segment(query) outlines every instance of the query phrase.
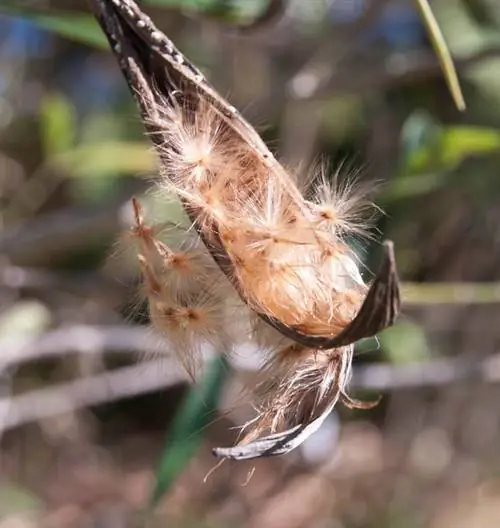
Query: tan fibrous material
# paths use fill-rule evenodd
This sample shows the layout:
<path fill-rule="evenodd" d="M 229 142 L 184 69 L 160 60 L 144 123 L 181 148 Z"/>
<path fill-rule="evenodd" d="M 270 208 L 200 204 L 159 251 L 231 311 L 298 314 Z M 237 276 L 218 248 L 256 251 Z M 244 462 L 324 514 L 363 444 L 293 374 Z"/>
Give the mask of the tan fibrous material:
<path fill-rule="evenodd" d="M 246 143 L 240 141 L 210 105 L 201 102 L 195 111 L 164 98 L 153 127 L 162 130 L 160 193 L 175 194 L 196 211 L 196 227 L 209 242 L 212 238 L 222 245 L 230 260 L 232 272 L 240 289 L 239 296 L 199 240 L 183 248 L 173 248 L 164 243 L 160 231 L 146 225 L 140 205 L 134 200 L 136 224 L 132 232 L 138 243 L 140 264 L 144 280 L 144 293 L 148 300 L 152 324 L 173 344 L 172 348 L 190 373 L 194 376 L 203 346 L 208 343 L 229 353 L 240 340 L 254 340 L 268 351 L 268 359 L 261 373 L 262 381 L 255 390 L 258 415 L 248 426 L 246 442 L 268 432 L 275 432 L 294 424 L 310 421 L 334 400 L 343 397 L 350 374 L 353 345 L 331 350 L 312 350 L 291 341 L 258 319 L 253 312 L 265 314 L 309 336 L 336 336 L 354 319 L 368 291 L 359 271 L 358 261 L 346 241 L 349 235 L 362 236 L 367 232 L 362 213 L 375 210 L 354 184 L 339 186 L 335 181 L 330 184 L 324 170 L 310 178 L 316 187 L 307 190 L 307 199 L 300 191 L 291 173 L 269 169 Z M 196 237 L 196 231 L 188 228 L 189 237 Z"/>

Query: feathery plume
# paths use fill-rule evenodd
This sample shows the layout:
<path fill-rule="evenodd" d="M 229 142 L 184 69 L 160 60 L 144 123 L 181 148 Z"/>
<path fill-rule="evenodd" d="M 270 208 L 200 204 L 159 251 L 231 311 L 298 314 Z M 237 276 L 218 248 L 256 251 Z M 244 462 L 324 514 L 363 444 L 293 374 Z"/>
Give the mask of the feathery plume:
<path fill-rule="evenodd" d="M 351 368 L 354 343 L 391 325 L 397 316 L 400 301 L 392 244 L 386 242 L 383 266 L 370 286 L 362 280 L 356 256 L 348 244 L 349 235 L 366 236 L 367 225 L 360 215 L 369 205 L 350 182 L 343 186 L 331 182 L 320 171 L 318 184 L 305 196 L 291 175 L 276 161 L 253 128 L 214 90 L 200 73 L 130 0 L 90 0 L 141 109 L 143 121 L 160 157 L 159 192 L 177 194 L 192 224 L 189 231 L 197 233 L 206 250 L 200 252 L 200 244 L 186 251 L 173 248 L 162 241 L 159 233 L 145 223 L 139 203 L 134 201 L 136 224 L 132 232 L 138 243 L 138 255 L 152 324 L 170 341 L 176 354 L 192 375 L 197 368 L 202 348 L 208 343 L 229 354 L 240 342 L 251 339 L 266 347 L 267 361 L 261 372 L 262 380 L 255 389 L 257 417 L 245 427 L 246 434 L 235 448 L 213 450 L 217 456 L 239 459 L 286 453 L 297 446 L 322 423 L 339 399 L 351 405 L 357 404 L 346 395 Z"/>

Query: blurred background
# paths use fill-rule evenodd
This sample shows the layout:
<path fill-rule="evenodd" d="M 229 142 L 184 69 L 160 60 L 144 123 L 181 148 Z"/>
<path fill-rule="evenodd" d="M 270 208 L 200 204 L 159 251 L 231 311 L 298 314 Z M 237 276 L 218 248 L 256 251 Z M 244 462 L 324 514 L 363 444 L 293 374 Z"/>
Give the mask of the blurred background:
<path fill-rule="evenodd" d="M 376 202 L 383 210 L 374 241 L 363 254 L 369 267 L 375 270 L 382 238 L 394 239 L 403 290 L 403 313 L 396 326 L 358 345 L 351 394 L 364 399 L 384 398 L 374 410 L 352 411 L 341 407 L 302 447 L 286 457 L 222 465 L 204 480 L 216 463 L 210 448 L 234 443 L 240 425 L 250 416 L 248 409 L 233 409 L 238 393 L 238 371 L 250 376 L 253 362 L 211 363 L 196 386 L 191 386 L 133 307 L 138 274 L 119 241 L 131 222 L 130 198 L 136 194 L 154 214 L 180 218 L 179 207 L 161 203 L 147 191 L 155 171 L 153 155 L 128 89 L 98 27 L 81 0 L 0 0 L 0 527 L 144 527 L 143 509 L 152 499 L 156 507 L 149 526 L 286 528 L 491 528 L 500 526 L 500 171 L 500 3 L 496 0 L 432 0 L 431 5 L 455 60 L 467 105 L 465 113 L 456 111 L 414 0 L 144 0 L 141 5 L 159 26 L 257 128 L 274 151 L 289 165 L 308 165 L 321 158 L 346 175 L 379 183 Z"/>

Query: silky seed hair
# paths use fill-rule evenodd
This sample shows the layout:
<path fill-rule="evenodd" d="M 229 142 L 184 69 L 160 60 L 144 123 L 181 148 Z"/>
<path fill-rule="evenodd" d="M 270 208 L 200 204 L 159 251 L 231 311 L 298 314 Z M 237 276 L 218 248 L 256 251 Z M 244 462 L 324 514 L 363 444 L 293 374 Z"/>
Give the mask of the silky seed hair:
<path fill-rule="evenodd" d="M 137 256 L 141 271 L 142 279 L 140 293 L 148 302 L 150 319 L 153 326 L 165 339 L 168 350 L 175 354 L 191 378 L 195 379 L 203 360 L 203 350 L 208 344 L 219 350 L 226 350 L 230 346 L 225 320 L 224 310 L 228 291 L 232 294 L 231 286 L 195 233 L 177 226 L 157 229 L 146 224 L 142 207 L 137 199 L 133 199 L 132 204 L 134 211 L 135 225 L 131 230 L 132 237 L 136 240 Z M 175 231 L 177 236 L 169 236 Z"/>
<path fill-rule="evenodd" d="M 370 204 L 351 182 L 341 187 L 324 172 L 314 172 L 312 189 L 298 187 L 295 176 L 276 161 L 253 128 L 212 88 L 201 73 L 131 0 L 89 0 L 140 108 L 142 119 L 159 156 L 158 194 L 166 199 L 173 194 L 179 198 L 190 221 L 186 234 L 191 243 L 177 247 L 166 240 L 164 231 L 151 224 L 137 199 L 132 203 L 135 221 L 132 233 L 142 274 L 142 292 L 148 304 L 151 322 L 191 375 L 195 376 L 204 349 L 209 345 L 223 354 L 233 354 L 243 342 L 257 343 L 266 357 L 253 393 L 256 417 L 243 427 L 243 436 L 236 447 L 214 449 L 217 456 L 241 459 L 286 453 L 297 446 L 322 423 L 339 399 L 350 405 L 361 405 L 346 396 L 355 340 L 374 334 L 393 323 L 399 309 L 399 290 L 391 243 L 386 243 L 383 267 L 368 289 L 360 273 L 358 260 L 348 243 L 350 236 L 367 236 L 366 209 Z"/>
<path fill-rule="evenodd" d="M 247 427 L 242 442 L 282 430 L 292 423 L 309 422 L 346 391 L 354 345 L 331 350 L 314 350 L 296 344 L 262 321 L 252 310 L 262 312 L 310 335 L 334 335 L 340 333 L 353 319 L 363 302 L 367 288 L 360 274 L 356 257 L 345 240 L 348 235 L 366 235 L 368 225 L 359 212 L 368 207 L 364 196 L 353 184 L 341 186 L 329 181 L 323 167 L 312 179 L 308 200 L 301 195 L 293 178 L 281 173 L 277 175 L 261 164 L 252 151 L 234 138 L 221 118 L 207 105 L 201 105 L 193 115 L 176 102 L 163 98 L 157 110 L 159 118 L 155 125 L 165 131 L 166 140 L 161 145 L 161 176 L 158 183 L 160 193 L 176 195 L 199 211 L 196 227 L 210 240 L 219 237 L 231 260 L 234 276 L 242 287 L 246 303 L 242 302 L 230 282 L 215 264 L 202 244 L 191 243 L 190 251 L 180 251 L 167 246 L 153 228 L 147 226 L 139 202 L 133 201 L 136 223 L 133 232 L 137 239 L 143 278 L 143 289 L 148 300 L 152 324 L 161 333 L 190 375 L 196 377 L 203 347 L 207 342 L 229 355 L 244 340 L 256 342 L 267 355 L 254 391 L 257 416 Z M 197 233 L 191 228 L 187 230 L 191 238 Z"/>

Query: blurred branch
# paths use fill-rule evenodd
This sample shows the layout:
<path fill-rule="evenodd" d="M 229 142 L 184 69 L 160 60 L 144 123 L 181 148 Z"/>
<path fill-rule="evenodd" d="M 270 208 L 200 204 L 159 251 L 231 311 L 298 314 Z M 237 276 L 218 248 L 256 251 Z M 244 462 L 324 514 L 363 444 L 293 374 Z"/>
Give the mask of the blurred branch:
<path fill-rule="evenodd" d="M 496 354 L 482 360 L 465 361 L 456 359 L 447 359 L 411 364 L 400 365 L 374 364 L 356 368 L 353 375 L 352 386 L 357 389 L 376 390 L 380 391 L 418 388 L 428 386 L 440 386 L 465 380 L 476 379 L 483 382 L 500 382 L 500 354 Z"/>
<path fill-rule="evenodd" d="M 51 256 L 65 254 L 72 250 L 86 247 L 93 242 L 102 242 L 108 236 L 114 236 L 122 227 L 123 206 L 128 202 L 128 197 L 96 207 L 72 207 L 36 218 L 36 220 L 26 222 L 19 227 L 9 229 L 0 234 L 0 255 L 4 256 L 18 264 L 23 262 L 34 263 L 42 261 L 50 261 Z"/>
<path fill-rule="evenodd" d="M 16 290 L 63 290 L 90 293 L 97 291 L 101 292 L 105 291 L 110 292 L 124 288 L 119 282 L 96 273 L 72 272 L 64 270 L 51 271 L 39 268 L 26 268 L 8 265 L 2 267 L 0 262 L 0 286 Z M 403 303 L 411 306 L 454 304 L 458 305 L 479 304 L 493 304 L 500 303 L 500 282 L 430 282 L 426 283 L 402 282 L 401 287 Z"/>
<path fill-rule="evenodd" d="M 89 353 L 94 354 L 106 352 L 128 351 L 143 355 L 146 354 L 165 354 L 165 344 L 149 327 L 105 326 L 74 325 L 65 327 L 39 335 L 24 337 L 12 337 L 0 339 L 0 373 L 10 366 L 31 361 L 60 356 L 71 353 Z"/>
<path fill-rule="evenodd" d="M 115 370 L 107 373 L 71 382 L 60 384 L 52 388 L 38 390 L 9 399 L 0 399 L 0 416 L 5 415 L 4 422 L 1 427 L 4 431 L 28 423 L 78 409 L 164 389 L 175 384 L 186 381 L 187 377 L 179 370 L 176 370 L 176 363 L 166 356 L 165 358 Z M 409 365 L 372 365 L 355 368 L 351 386 L 356 389 L 386 391 L 393 390 L 419 388 L 425 386 L 440 386 L 468 379 L 476 379 L 486 382 L 500 382 L 500 355 L 495 355 L 475 364 L 449 360 L 438 360 L 425 363 Z"/>
<path fill-rule="evenodd" d="M 468 283 L 464 282 L 456 283 L 433 282 L 425 283 L 418 283 L 402 282 L 401 287 L 404 305 L 452 304 L 483 304 L 500 303 L 500 282 Z"/>
<path fill-rule="evenodd" d="M 73 410 L 160 390 L 188 379 L 177 362 L 165 354 L 161 359 L 144 362 L 83 379 L 57 385 L 51 388 L 37 390 L 11 398 L 0 398 L 0 416 L 5 417 L 0 428 L 4 430 Z M 121 326 L 109 327 L 76 326 L 57 330 L 34 338 L 2 339 L 0 343 L 2 354 L 2 368 L 27 361 L 60 355 L 71 352 L 93 353 L 115 351 L 128 351 L 143 354 L 165 352 L 165 348 L 148 329 Z M 473 362 L 454 359 L 445 359 L 405 365 L 377 364 L 355 367 L 351 385 L 353 389 L 384 391 L 418 388 L 428 386 L 437 387 L 465 380 L 476 379 L 485 382 L 500 382 L 500 354 L 495 354 L 485 359 Z"/>
<path fill-rule="evenodd" d="M 301 69 L 287 82 L 289 91 L 296 99 L 307 99 L 315 96 L 314 91 L 336 79 L 340 61 L 345 60 L 347 55 L 351 55 L 356 51 L 357 46 L 366 30 L 375 22 L 384 6 L 388 0 L 372 0 L 368 4 L 366 9 L 356 21 L 348 25 L 345 34 L 339 34 L 339 30 L 333 32 L 329 32 L 319 44 L 317 50 Z"/>
<path fill-rule="evenodd" d="M 72 272 L 64 270 L 58 270 L 55 272 L 40 268 L 25 268 L 17 266 L 9 265 L 2 266 L 0 261 L 0 286 L 10 289 L 17 290 L 60 290 L 75 291 L 89 294 L 96 290 L 101 292 L 115 290 L 120 287 L 119 283 L 97 273 Z"/>
<path fill-rule="evenodd" d="M 241 25 L 237 26 L 237 30 L 242 33 L 249 33 L 255 31 L 278 21 L 280 18 L 284 16 L 288 2 L 287 0 L 268 0 L 268 4 L 264 10 L 256 19 L 245 25 Z"/>
<path fill-rule="evenodd" d="M 314 88 L 304 95 L 303 99 L 313 99 L 348 93 L 352 95 L 368 91 L 372 92 L 431 79 L 441 75 L 441 66 L 433 53 L 426 51 L 409 51 L 402 53 L 396 53 L 376 60 L 371 53 L 366 61 L 359 60 L 352 63 L 343 65 L 342 73 L 331 77 L 325 81 L 318 80 Z M 457 58 L 455 62 L 457 69 L 463 72 L 483 61 L 500 57 L 500 47 L 493 46 L 466 57 Z"/>
<path fill-rule="evenodd" d="M 177 370 L 174 362 L 167 357 L 162 359 L 122 368 L 102 374 L 71 382 L 59 384 L 51 388 L 37 390 L 12 398 L 0 399 L 0 414 L 3 418 L 3 423 L 0 423 L 0 431 L 5 431 L 27 423 L 49 418 L 60 414 L 141 394 L 163 389 L 186 380 L 186 376 L 179 370 Z"/>

